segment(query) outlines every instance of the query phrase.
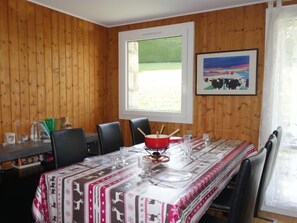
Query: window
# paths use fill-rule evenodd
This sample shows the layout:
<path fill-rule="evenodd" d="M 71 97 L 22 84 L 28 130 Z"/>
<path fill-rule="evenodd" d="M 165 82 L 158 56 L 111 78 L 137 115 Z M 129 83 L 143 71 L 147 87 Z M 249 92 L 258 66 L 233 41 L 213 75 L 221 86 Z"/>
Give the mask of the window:
<path fill-rule="evenodd" d="M 297 217 L 297 193 L 296 189 L 297 181 L 297 115 L 296 117 L 297 109 L 296 99 L 297 89 L 297 38 L 297 5 L 287 6 L 281 6 L 281 1 L 279 0 L 274 8 L 273 2 L 270 2 L 266 13 L 267 17 L 266 30 L 266 41 L 265 64 L 263 86 L 262 111 L 260 133 L 261 133 L 260 142 L 261 148 L 272 129 L 276 129 L 277 126 L 281 126 L 283 130 L 280 146 L 273 174 L 269 185 L 266 190 L 263 210 L 276 213 Z"/>
<path fill-rule="evenodd" d="M 147 117 L 152 121 L 156 121 L 182 123 L 192 123 L 193 117 L 193 72 L 194 50 L 194 22 L 178 24 L 123 32 L 119 32 L 119 115 L 121 119 L 129 119 L 143 116 Z"/>

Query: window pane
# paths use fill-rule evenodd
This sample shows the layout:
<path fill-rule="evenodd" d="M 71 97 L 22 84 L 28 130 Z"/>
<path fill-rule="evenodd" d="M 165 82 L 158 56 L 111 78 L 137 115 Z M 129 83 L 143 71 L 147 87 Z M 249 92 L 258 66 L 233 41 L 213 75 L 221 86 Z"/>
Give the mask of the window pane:
<path fill-rule="evenodd" d="M 164 112 L 170 112 L 181 113 L 181 104 L 182 78 L 181 65 L 182 49 L 181 45 L 182 41 L 182 36 L 170 37 L 128 42 L 128 110 L 140 110 Z"/>
<path fill-rule="evenodd" d="M 147 117 L 151 121 L 155 121 L 181 123 L 192 123 L 193 119 L 193 66 L 194 44 L 194 22 L 177 24 L 125 31 L 119 33 L 119 119 L 129 119 L 137 117 Z"/>

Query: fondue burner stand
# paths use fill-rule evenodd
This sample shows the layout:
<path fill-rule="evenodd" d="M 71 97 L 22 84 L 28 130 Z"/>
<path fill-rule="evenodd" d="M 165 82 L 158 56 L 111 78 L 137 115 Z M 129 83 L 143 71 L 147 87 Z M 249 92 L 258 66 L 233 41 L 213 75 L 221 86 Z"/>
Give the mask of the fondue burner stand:
<path fill-rule="evenodd" d="M 143 148 L 151 155 L 147 155 L 147 159 L 148 158 L 157 163 L 162 162 L 167 162 L 171 159 L 167 156 L 162 154 L 169 148 L 153 149 L 152 149 L 145 147 Z"/>

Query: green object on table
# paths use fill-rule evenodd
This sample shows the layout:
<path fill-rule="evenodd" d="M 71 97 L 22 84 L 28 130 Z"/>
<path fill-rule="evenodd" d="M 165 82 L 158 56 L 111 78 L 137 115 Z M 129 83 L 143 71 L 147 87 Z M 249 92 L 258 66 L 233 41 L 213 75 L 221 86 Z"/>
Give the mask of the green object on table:
<path fill-rule="evenodd" d="M 53 118 L 49 118 L 45 119 L 45 122 L 50 132 L 54 131 L 55 129 L 55 119 Z"/>

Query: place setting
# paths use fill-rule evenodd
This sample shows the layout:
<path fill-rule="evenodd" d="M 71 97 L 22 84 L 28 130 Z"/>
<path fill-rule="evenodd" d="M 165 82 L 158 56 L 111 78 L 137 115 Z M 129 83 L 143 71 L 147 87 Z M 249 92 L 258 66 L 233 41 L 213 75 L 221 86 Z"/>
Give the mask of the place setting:
<path fill-rule="evenodd" d="M 169 188 L 176 189 L 186 185 L 188 182 L 192 177 L 192 173 L 185 171 L 180 170 L 176 170 L 169 168 L 161 163 L 156 163 L 147 156 L 139 156 L 138 159 L 138 168 L 140 168 L 140 172 L 138 175 L 142 180 L 143 181 L 147 181 L 153 185 L 156 186 Z"/>

